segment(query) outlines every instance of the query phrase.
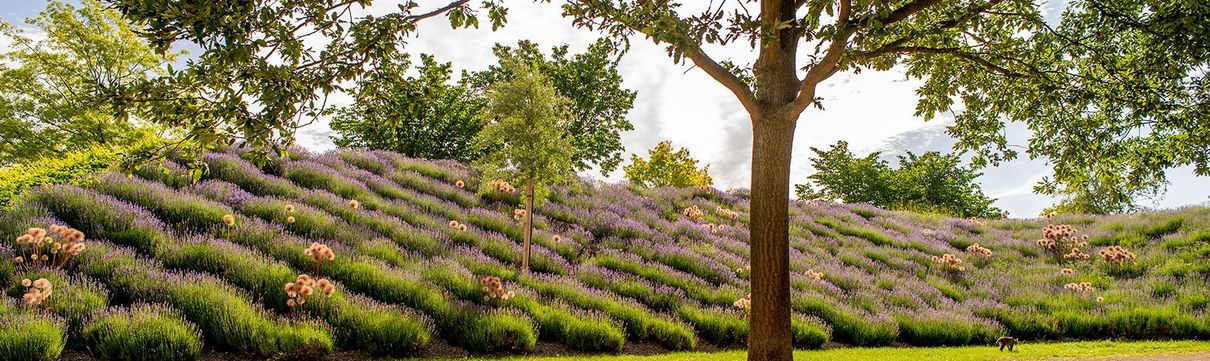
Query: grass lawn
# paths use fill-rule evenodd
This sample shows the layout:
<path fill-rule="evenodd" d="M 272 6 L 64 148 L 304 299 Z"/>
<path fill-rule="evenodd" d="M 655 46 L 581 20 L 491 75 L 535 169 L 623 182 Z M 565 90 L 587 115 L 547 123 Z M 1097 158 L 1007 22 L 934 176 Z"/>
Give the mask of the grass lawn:
<path fill-rule="evenodd" d="M 796 351 L 795 360 L 834 360 L 841 361 L 874 360 L 886 361 L 947 360 L 977 361 L 984 360 L 1032 360 L 1060 358 L 1086 359 L 1119 356 L 1176 354 L 1210 352 L 1210 341 L 1174 341 L 1134 342 L 1091 341 L 1079 342 L 1020 344 L 1016 352 L 1001 352 L 994 346 L 940 347 L 925 348 L 921 347 L 899 348 L 890 347 L 872 348 L 844 348 L 810 351 Z M 726 361 L 747 359 L 744 350 L 714 353 L 675 353 L 653 356 L 620 355 L 616 356 L 584 356 L 528 358 L 535 361 L 588 360 L 604 361 L 609 360 L 677 361 Z M 527 358 L 513 358 L 519 360 Z"/>

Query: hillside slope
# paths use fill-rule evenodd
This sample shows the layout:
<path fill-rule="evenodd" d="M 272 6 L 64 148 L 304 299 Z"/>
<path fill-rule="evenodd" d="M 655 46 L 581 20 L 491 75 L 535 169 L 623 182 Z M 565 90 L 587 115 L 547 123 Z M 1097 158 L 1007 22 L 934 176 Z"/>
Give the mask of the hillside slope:
<path fill-rule="evenodd" d="M 479 196 L 476 172 L 457 163 L 411 159 L 387 152 L 342 150 L 319 155 L 301 154 L 262 171 L 233 151 L 206 155 L 208 173 L 194 186 L 180 166 L 169 162 L 165 171 L 147 169 L 132 177 L 104 172 L 86 187 L 54 186 L 29 190 L 0 217 L 0 234 L 6 242 L 0 276 L 14 281 L 51 275 L 59 293 L 91 298 L 88 308 L 62 300 L 47 307 L 58 316 L 32 315 L 9 298 L 0 312 L 7 319 L 42 317 L 72 338 L 91 321 L 91 314 L 134 303 L 164 303 L 195 327 L 207 347 L 250 354 L 311 356 L 342 348 L 390 355 L 429 354 L 436 341 L 474 352 L 524 353 L 554 347 L 586 352 L 704 349 L 741 346 L 746 338 L 747 250 L 747 199 L 744 192 L 694 189 L 636 190 L 623 185 L 590 182 L 554 191 L 550 201 L 538 207 L 531 275 L 518 274 L 522 228 L 512 217 L 519 195 L 492 191 Z M 888 211 L 862 205 L 793 202 L 791 212 L 791 256 L 795 346 L 814 349 L 829 341 L 856 346 L 985 344 L 1006 333 L 1024 339 L 1201 338 L 1210 337 L 1210 319 L 1204 314 L 1210 299 L 1210 209 L 1198 208 L 1135 216 L 1105 217 L 1066 216 L 1051 220 L 963 220 Z M 87 234 L 86 250 L 61 271 L 46 271 L 13 260 L 27 251 L 12 241 L 32 227 L 48 227 L 55 223 L 77 228 Z M 333 295 L 293 296 L 283 287 L 305 273 L 332 281 Z M 308 255 L 319 245 L 332 248 L 334 258 Z M 19 298 L 23 289 L 16 285 L 8 294 Z"/>

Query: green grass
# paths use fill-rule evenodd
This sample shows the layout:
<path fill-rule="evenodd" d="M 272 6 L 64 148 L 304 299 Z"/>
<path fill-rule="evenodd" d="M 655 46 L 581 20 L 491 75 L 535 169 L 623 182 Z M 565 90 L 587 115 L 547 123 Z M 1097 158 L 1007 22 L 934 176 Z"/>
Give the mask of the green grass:
<path fill-rule="evenodd" d="M 934 360 L 961 360 L 966 361 L 1068 359 L 1083 359 L 1141 355 L 1166 355 L 1210 352 L 1210 341 L 1156 341 L 1134 342 L 1091 341 L 1087 342 L 1043 343 L 1036 344 L 1028 343 L 1019 344 L 1016 352 L 1000 352 L 996 347 L 990 346 L 896 348 L 892 347 L 866 348 L 840 348 L 824 350 L 796 351 L 793 357 L 797 360 L 834 360 L 841 361 L 864 360 L 899 361 Z M 522 358 L 512 358 L 539 361 L 580 360 L 596 360 L 600 361 L 617 360 L 668 361 L 721 361 L 746 359 L 746 351 L 728 351 L 713 353 L 687 352 L 648 356 L 623 355 Z"/>

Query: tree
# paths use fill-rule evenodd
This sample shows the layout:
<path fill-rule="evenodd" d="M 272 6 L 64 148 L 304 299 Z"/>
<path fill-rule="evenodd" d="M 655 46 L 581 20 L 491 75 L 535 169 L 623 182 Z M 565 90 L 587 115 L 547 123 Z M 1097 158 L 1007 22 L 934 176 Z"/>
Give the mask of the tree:
<path fill-rule="evenodd" d="M 485 101 L 462 84 L 451 83 L 451 63 L 439 63 L 430 55 L 421 55 L 421 64 L 417 69 L 419 76 L 406 76 L 411 61 L 406 53 L 398 53 L 395 57 L 387 59 L 360 81 L 353 95 L 354 104 L 336 110 L 330 126 L 339 135 L 333 139 L 338 147 L 358 147 L 393 151 L 412 157 L 432 159 L 451 159 L 468 162 L 478 159 L 480 153 L 470 142 L 483 126 L 478 118 Z"/>
<path fill-rule="evenodd" d="M 631 154 L 631 165 L 623 167 L 627 180 L 633 184 L 643 187 L 681 187 L 712 186 L 712 180 L 708 172 L 708 165 L 699 169 L 697 165 L 697 160 L 693 159 L 688 150 L 681 147 L 674 151 L 670 141 L 661 142 L 648 152 L 649 159 L 642 159 L 636 154 Z"/>
<path fill-rule="evenodd" d="M 522 272 L 528 272 L 533 224 L 533 207 L 536 194 L 542 194 L 544 200 L 548 185 L 564 183 L 574 176 L 573 156 L 576 150 L 568 140 L 569 114 L 570 101 L 557 93 L 549 79 L 524 63 L 508 61 L 503 65 L 513 74 L 512 79 L 498 82 L 488 88 L 487 95 L 488 100 L 484 115 L 485 124 L 482 131 L 475 137 L 475 143 L 486 152 L 476 165 L 482 171 L 485 181 L 480 182 L 482 188 L 492 187 L 489 180 L 496 179 L 525 182 L 525 227 L 522 263 Z"/>
<path fill-rule="evenodd" d="M 796 193 L 800 199 L 814 199 L 852 203 L 866 203 L 893 210 L 936 213 L 959 217 L 1001 217 L 1002 211 L 991 206 L 993 200 L 986 197 L 974 179 L 982 174 L 962 165 L 962 159 L 955 155 L 946 155 L 933 151 L 918 155 L 909 152 L 898 157 L 898 168 L 893 168 L 875 152 L 858 159 L 848 148 L 847 142 L 841 141 L 826 150 L 810 148 L 817 156 L 811 160 L 816 172 L 808 177 L 811 183 L 796 185 Z"/>
<path fill-rule="evenodd" d="M 500 61 L 499 65 L 494 65 L 483 71 L 471 73 L 465 76 L 467 83 L 480 90 L 486 89 L 495 83 L 515 76 L 502 64 L 513 61 L 526 63 L 550 79 L 558 94 L 570 99 L 573 104 L 570 108 L 572 119 L 569 129 L 572 144 L 578 149 L 572 158 L 577 171 L 586 170 L 595 165 L 605 174 L 612 172 L 620 164 L 623 148 L 620 137 L 620 132 L 633 130 L 633 126 L 626 116 L 633 107 L 636 92 L 624 88 L 617 67 L 617 58 L 612 55 L 611 43 L 603 40 L 590 45 L 585 53 L 569 55 L 568 45 L 554 47 L 549 58 L 542 53 L 535 42 L 519 41 L 515 48 L 497 44 L 493 51 Z"/>
<path fill-rule="evenodd" d="M 10 43 L 8 50 L 0 54 L 0 166 L 8 166 L 46 157 L 60 157 L 67 153 L 100 147 L 115 149 L 132 145 L 155 135 L 155 128 L 141 119 L 133 105 L 124 102 L 121 95 L 137 82 L 165 72 L 165 64 L 173 58 L 173 54 L 155 54 L 145 41 L 136 35 L 122 14 L 92 0 L 84 0 L 80 9 L 54 0 L 36 17 L 27 20 L 28 24 L 40 30 L 45 36 L 31 37 L 19 27 L 0 21 L 0 35 Z"/>
<path fill-rule="evenodd" d="M 731 92 L 748 114 L 753 128 L 750 243 L 752 263 L 752 307 L 748 358 L 756 360 L 787 360 L 791 358 L 788 246 L 789 169 L 794 131 L 803 112 L 810 106 L 823 107 L 817 85 L 837 74 L 903 67 L 908 76 L 925 79 L 916 113 L 930 120 L 940 113 L 958 115 L 949 132 L 959 140 L 958 150 L 976 150 L 974 167 L 992 165 L 1017 155 L 1003 133 L 1005 122 L 1024 122 L 1032 131 L 1028 155 L 1051 160 L 1057 167 L 1054 182 L 1077 186 L 1091 179 L 1125 179 L 1128 191 L 1153 184 L 1155 171 L 1190 164 L 1202 175 L 1210 174 L 1210 123 L 1203 121 L 1209 107 L 1206 95 L 1207 3 L 1182 0 L 1087 0 L 1071 2 L 1059 26 L 1049 26 L 1032 0 L 754 0 L 731 2 L 691 2 L 702 8 L 689 9 L 677 0 L 564 0 L 563 12 L 575 25 L 604 33 L 621 49 L 636 32 L 663 46 L 675 62 L 689 61 Z M 477 24 L 474 9 L 461 0 L 423 14 L 414 14 L 415 2 L 405 2 L 399 12 L 379 17 L 347 18 L 347 8 L 362 3 L 327 0 L 273 2 L 113 0 L 125 14 L 146 23 L 154 44 L 166 45 L 177 39 L 192 39 L 206 51 L 177 81 L 194 79 L 229 96 L 247 90 L 251 97 L 267 102 L 262 113 L 247 112 L 239 96 L 218 97 L 201 112 L 161 112 L 182 117 L 203 137 L 216 125 L 204 119 L 230 116 L 223 104 L 239 110 L 234 118 L 255 140 L 247 144 L 261 149 L 298 124 L 295 116 L 312 115 L 309 105 L 349 76 L 412 33 L 416 22 L 445 13 L 455 27 Z M 747 45 L 755 52 L 754 62 L 714 59 L 705 49 Z M 328 41 L 322 57 L 302 43 L 307 33 L 295 29 L 317 29 Z M 502 24 L 506 10 L 489 1 L 485 6 L 494 25 Z"/>

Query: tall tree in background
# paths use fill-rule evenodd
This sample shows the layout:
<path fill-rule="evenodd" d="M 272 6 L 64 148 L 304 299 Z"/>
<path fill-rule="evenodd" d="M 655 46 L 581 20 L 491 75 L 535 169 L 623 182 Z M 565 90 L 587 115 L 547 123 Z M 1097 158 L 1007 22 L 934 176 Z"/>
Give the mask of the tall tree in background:
<path fill-rule="evenodd" d="M 643 187 L 682 187 L 709 186 L 713 185 L 708 165 L 698 169 L 697 160 L 692 157 L 687 149 L 681 148 L 674 150 L 670 141 L 664 140 L 655 147 L 648 151 L 648 159 L 641 158 L 636 154 L 631 154 L 631 164 L 623 167 L 626 178 L 630 183 Z"/>
<path fill-rule="evenodd" d="M 570 114 L 572 118 L 569 128 L 570 143 L 578 149 L 572 158 L 577 171 L 584 171 L 596 165 L 604 175 L 613 172 L 621 162 L 623 149 L 620 138 L 620 132 L 633 130 L 633 126 L 626 116 L 633 107 L 636 92 L 622 87 L 622 79 L 617 69 L 617 59 L 612 53 L 611 43 L 603 40 L 590 45 L 585 53 L 569 54 L 567 45 L 554 47 L 549 57 L 543 54 L 536 43 L 529 41 L 520 41 L 515 48 L 497 44 L 493 51 L 499 60 L 499 65 L 494 65 L 483 71 L 470 73 L 464 77 L 470 86 L 483 90 L 500 81 L 510 79 L 514 76 L 503 64 L 516 61 L 527 64 L 549 79 L 558 93 L 571 101 Z"/>
<path fill-rule="evenodd" d="M 483 173 L 484 181 L 480 182 L 481 187 L 489 188 L 492 179 L 502 179 L 513 182 L 525 182 L 525 227 L 522 263 L 522 272 L 528 272 L 533 224 L 533 207 L 536 194 L 541 194 L 544 200 L 548 185 L 561 184 L 575 176 L 573 159 L 576 148 L 569 142 L 568 129 L 570 125 L 569 100 L 558 94 L 549 79 L 525 63 L 505 60 L 504 65 L 512 75 L 511 79 L 497 82 L 487 89 L 488 102 L 484 114 L 485 126 L 475 139 L 475 143 L 486 152 L 476 164 Z"/>
<path fill-rule="evenodd" d="M 1210 3 L 1181 0 L 1088 0 L 1071 2 L 1059 26 L 1049 26 L 1032 0 L 754 0 L 730 2 L 693 2 L 695 10 L 676 0 L 564 0 L 563 12 L 577 26 L 599 30 L 621 45 L 638 33 L 666 47 L 675 62 L 688 60 L 733 93 L 749 116 L 753 129 L 751 220 L 752 300 L 749 358 L 761 360 L 791 359 L 788 247 L 789 168 L 794 132 L 801 114 L 812 105 L 823 106 L 817 85 L 837 74 L 901 67 L 909 77 L 924 78 L 917 110 L 927 119 L 957 111 L 950 133 L 959 139 L 958 149 L 975 149 L 976 166 L 993 164 L 1017 156 L 1004 134 L 1004 122 L 1024 122 L 1033 134 L 1027 153 L 1055 164 L 1054 189 L 1089 189 L 1089 182 L 1120 179 L 1129 189 L 1152 186 L 1163 169 L 1190 164 L 1201 175 L 1210 174 L 1210 122 L 1204 121 L 1209 108 L 1206 76 Z M 455 28 L 477 25 L 476 9 L 485 9 L 494 26 L 502 25 L 506 10 L 491 0 L 476 8 L 461 0 L 424 12 L 415 12 L 417 3 L 406 0 L 396 12 L 380 16 L 349 17 L 349 9 L 365 3 L 334 0 L 305 0 L 286 2 L 182 2 L 174 0 L 112 0 L 128 16 L 147 24 L 145 31 L 162 50 L 176 40 L 191 40 L 205 50 L 198 60 L 160 86 L 145 91 L 149 99 L 164 99 L 179 92 L 204 94 L 202 101 L 165 101 L 157 113 L 190 130 L 190 138 L 231 142 L 239 138 L 256 149 L 276 150 L 288 145 L 300 119 L 316 116 L 323 96 L 392 51 L 415 30 L 416 22 L 444 14 Z M 726 46 L 752 46 L 754 62 L 715 59 L 705 50 Z M 322 48 L 307 47 L 308 36 L 320 36 Z"/>
<path fill-rule="evenodd" d="M 411 63 L 408 54 L 399 52 L 395 57 L 386 59 L 361 80 L 353 93 L 353 104 L 336 110 L 330 126 L 339 135 L 332 139 L 338 147 L 356 147 L 393 151 L 412 157 L 431 159 L 451 159 L 467 162 L 477 160 L 480 154 L 470 142 L 482 127 L 479 117 L 485 101 L 462 84 L 451 82 L 451 63 L 439 63 L 430 55 L 422 54 L 417 76 L 407 76 Z"/>
<path fill-rule="evenodd" d="M 993 200 L 985 196 L 975 180 L 982 174 L 962 165 L 962 159 L 955 155 L 944 155 L 938 152 L 929 152 L 919 155 L 909 152 L 898 157 L 898 168 L 893 168 L 875 152 L 859 158 L 850 151 L 847 142 L 841 141 L 826 150 L 811 148 L 815 155 L 811 162 L 816 172 L 807 177 L 812 183 L 795 185 L 799 199 L 812 199 L 853 203 L 866 203 L 889 209 L 926 213 L 935 213 L 958 217 L 1001 217 L 1002 211 L 991 206 Z"/>
<path fill-rule="evenodd" d="M 134 106 L 125 97 L 133 85 L 152 76 L 164 74 L 174 54 L 158 54 L 152 51 L 147 42 L 135 34 L 122 14 L 93 0 L 84 0 L 80 9 L 54 0 L 36 17 L 26 21 L 44 34 L 32 37 L 13 24 L 0 22 L 0 37 L 8 43 L 7 50 L 0 54 L 0 166 L 7 166 L 46 157 L 59 157 L 69 152 L 98 147 L 115 149 L 132 145 L 156 135 L 155 127 L 140 118 Z"/>

